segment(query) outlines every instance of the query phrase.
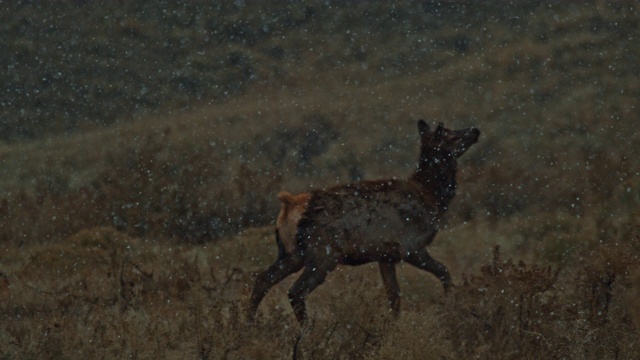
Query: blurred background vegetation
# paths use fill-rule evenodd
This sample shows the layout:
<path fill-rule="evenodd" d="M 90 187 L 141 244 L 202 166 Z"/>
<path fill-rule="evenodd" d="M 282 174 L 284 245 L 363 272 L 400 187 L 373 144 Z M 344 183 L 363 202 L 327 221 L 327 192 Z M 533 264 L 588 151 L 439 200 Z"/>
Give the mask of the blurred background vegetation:
<path fill-rule="evenodd" d="M 47 232 L 47 237 L 65 236 L 87 225 L 112 225 L 141 234 L 152 232 L 161 236 L 204 240 L 216 238 L 250 225 L 270 224 L 276 207 L 272 196 L 280 188 L 299 190 L 366 178 L 407 175 L 413 170 L 416 154 L 415 120 L 443 121 L 450 127 L 477 126 L 483 130 L 481 145 L 468 155 L 462 168 L 462 184 L 456 215 L 461 219 L 557 213 L 562 217 L 579 218 L 589 212 L 601 226 L 638 205 L 637 165 L 630 157 L 640 145 L 634 118 L 639 90 L 639 48 L 635 46 L 638 18 L 634 3 L 564 2 L 471 3 L 405 2 L 393 3 L 359 2 L 222 2 L 60 2 L 12 2 L 3 4 L 1 64 L 3 91 L 0 124 L 2 172 L 0 182 L 5 194 L 4 213 L 17 215 L 32 200 L 40 209 L 27 217 L 49 219 L 63 202 L 72 209 L 86 209 Z M 3 231 L 6 239 L 41 237 L 21 234 L 10 214 Z"/>
<path fill-rule="evenodd" d="M 535 102 L 543 109 L 548 102 L 576 102 L 580 99 L 567 99 L 570 92 L 583 97 L 595 92 L 616 93 L 635 83 L 637 56 L 633 35 L 638 25 L 633 3 L 619 3 L 595 7 L 589 2 L 552 3 L 477 3 L 400 2 L 392 4 L 325 2 L 231 2 L 213 3 L 202 1 L 179 3 L 168 1 L 107 2 L 97 1 L 40 2 L 16 1 L 2 4 L 2 85 L 2 140 L 30 139 L 49 134 L 79 132 L 96 126 L 129 121 L 132 116 L 148 113 L 166 113 L 205 104 L 218 103 L 259 84 L 276 88 L 289 86 L 311 78 L 326 77 L 338 83 L 368 85 L 430 73 L 434 77 L 448 69 L 458 68 L 469 73 L 464 84 L 450 85 L 462 97 L 471 90 L 493 96 L 494 89 L 480 86 L 486 82 L 498 87 L 495 77 L 529 82 L 519 103 Z"/>

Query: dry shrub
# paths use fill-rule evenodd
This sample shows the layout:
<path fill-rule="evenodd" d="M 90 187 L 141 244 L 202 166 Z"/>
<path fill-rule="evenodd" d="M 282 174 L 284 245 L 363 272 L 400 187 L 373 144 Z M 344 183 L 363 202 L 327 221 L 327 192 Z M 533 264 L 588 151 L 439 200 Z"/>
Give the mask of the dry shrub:
<path fill-rule="evenodd" d="M 633 316 L 639 305 L 632 295 L 637 285 L 632 275 L 637 271 L 640 265 L 637 236 L 616 243 L 604 244 L 561 270 L 557 270 L 502 260 L 498 246 L 494 251 L 494 258 L 491 264 L 482 267 L 480 273 L 466 278 L 463 284 L 456 289 L 445 307 L 446 314 L 444 321 L 457 356 L 487 358 L 635 358 L 639 351 L 636 325 Z"/>
<path fill-rule="evenodd" d="M 110 169 L 92 184 L 92 192 L 110 205 L 102 213 L 117 227 L 132 234 L 179 238 L 193 243 L 220 237 L 235 232 L 244 227 L 262 225 L 270 221 L 265 215 L 269 213 L 270 198 L 264 195 L 278 191 L 280 178 L 262 179 L 246 165 L 238 164 L 236 173 L 230 176 L 216 165 L 221 158 L 208 147 L 184 151 L 170 147 L 170 131 L 166 130 L 161 137 L 149 135 L 141 148 L 132 148 L 131 155 L 123 159 L 113 159 Z"/>
<path fill-rule="evenodd" d="M 607 322 L 609 318 L 609 311 L 612 304 L 614 292 L 629 289 L 633 286 L 633 272 L 638 270 L 640 265 L 640 244 L 637 237 L 630 241 L 605 243 L 592 250 L 577 275 L 576 283 L 580 284 L 578 293 L 580 298 L 584 299 L 584 307 L 589 310 L 589 317 L 592 322 Z"/>
<path fill-rule="evenodd" d="M 465 279 L 463 284 L 456 288 L 446 306 L 448 326 L 454 349 L 463 357 L 476 356 L 482 358 L 520 358 L 525 357 L 538 358 L 547 356 L 545 324 L 552 320 L 554 315 L 548 304 L 554 301 L 556 281 L 558 277 L 558 271 L 522 263 L 515 264 L 510 260 L 505 261 L 501 259 L 499 247 L 494 248 L 494 257 L 491 263 L 482 267 L 480 273 Z"/>
<path fill-rule="evenodd" d="M 132 239 L 121 233 L 109 228 L 95 228 L 81 231 L 63 242 L 55 245 L 33 247 L 25 251 L 24 264 L 20 270 L 12 275 L 20 286 L 13 291 L 14 296 L 22 298 L 21 307 L 36 304 L 42 301 L 41 297 L 49 298 L 60 305 L 71 306 L 78 302 L 101 303 L 109 303 L 114 304 L 118 299 L 117 295 L 119 270 L 129 256 L 127 248 L 131 246 Z"/>
<path fill-rule="evenodd" d="M 216 166 L 217 154 L 210 154 L 210 149 L 193 148 L 185 151 L 171 147 L 170 132 L 167 128 L 162 134 L 151 134 L 139 141 L 143 144 L 131 144 L 131 148 L 124 151 L 126 155 L 120 158 L 111 158 L 106 169 L 91 183 L 78 189 L 59 191 L 43 183 L 37 185 L 35 193 L 31 194 L 23 190 L 0 199 L 0 241 L 21 246 L 26 244 L 60 240 L 83 229 L 99 226 L 113 226 L 134 236 L 177 238 L 190 243 L 199 243 L 237 232 L 242 228 L 263 225 L 272 221 L 269 215 L 275 211 L 275 202 L 270 195 L 279 191 L 281 179 L 278 175 L 265 179 L 253 169 L 243 164 L 237 165 L 235 173 L 227 174 Z"/>
<path fill-rule="evenodd" d="M 562 336 L 566 342 L 559 342 L 568 352 L 575 356 L 589 358 L 637 358 L 640 354 L 640 342 L 638 338 L 638 324 L 635 317 L 639 304 L 635 295 L 639 285 L 636 275 L 640 269 L 640 238 L 639 227 L 635 226 L 631 232 L 617 239 L 602 244 L 576 260 L 574 283 L 568 285 L 568 301 L 571 305 L 566 307 L 565 311 L 570 314 L 569 318 L 581 324 L 582 328 L 575 328 L 575 336 Z M 575 346 L 578 341 L 585 347 L 581 349 Z"/>

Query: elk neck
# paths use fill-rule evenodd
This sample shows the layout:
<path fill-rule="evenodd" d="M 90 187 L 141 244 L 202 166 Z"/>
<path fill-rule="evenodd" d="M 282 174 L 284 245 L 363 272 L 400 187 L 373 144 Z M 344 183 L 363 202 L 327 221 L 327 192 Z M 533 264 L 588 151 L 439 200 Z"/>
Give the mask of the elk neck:
<path fill-rule="evenodd" d="M 422 155 L 418 167 L 411 179 L 419 183 L 427 193 L 437 199 L 439 207 L 445 211 L 455 194 L 457 185 L 456 180 L 456 159 L 452 156 L 437 156 L 423 157 Z"/>

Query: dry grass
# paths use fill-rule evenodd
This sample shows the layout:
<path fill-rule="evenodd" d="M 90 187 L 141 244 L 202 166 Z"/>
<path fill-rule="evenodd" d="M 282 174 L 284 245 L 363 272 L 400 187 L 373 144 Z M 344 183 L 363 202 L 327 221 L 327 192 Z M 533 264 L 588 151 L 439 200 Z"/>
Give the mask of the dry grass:
<path fill-rule="evenodd" d="M 89 75 L 70 78 L 64 89 L 42 88 L 40 71 L 25 72 L 26 85 L 40 91 L 37 99 L 22 97 L 3 109 L 5 129 L 30 118 L 36 126 L 19 136 L 49 135 L 0 145 L 0 358 L 290 358 L 419 358 L 540 358 L 631 359 L 640 357 L 638 345 L 640 270 L 639 252 L 640 167 L 633 157 L 640 144 L 636 122 L 640 52 L 631 36 L 639 29 L 637 11 L 633 3 L 518 4 L 499 9 L 461 4 L 415 10 L 415 4 L 401 4 L 395 9 L 363 2 L 360 11 L 317 4 L 314 17 L 303 23 L 307 8 L 270 9 L 261 19 L 253 7 L 202 10 L 200 19 L 189 23 L 189 11 L 175 12 L 165 25 L 154 21 L 154 10 L 145 18 L 126 17 L 160 5 L 141 3 L 140 9 L 93 8 L 118 15 L 119 25 L 106 31 L 114 48 L 149 42 L 138 54 L 161 53 L 161 77 L 150 77 L 138 56 L 118 62 L 140 78 L 164 85 L 145 106 L 128 78 L 110 82 L 121 85 L 121 96 L 109 104 L 112 93 L 90 92 L 68 117 L 52 106 Z M 429 251 L 450 268 L 456 287 L 445 300 L 436 279 L 405 265 L 398 269 L 403 295 L 403 313 L 397 321 L 387 313 L 384 291 L 375 265 L 337 269 L 308 301 L 312 325 L 299 329 L 285 295 L 294 277 L 275 287 L 262 302 L 256 324 L 245 324 L 243 311 L 255 274 L 276 258 L 271 225 L 277 211 L 275 195 L 282 188 L 293 192 L 360 179 L 408 175 L 415 165 L 418 143 L 414 120 L 443 121 L 449 127 L 477 126 L 483 131 L 479 144 L 461 159 L 458 193 L 448 214 L 448 224 Z M 239 41 L 205 39 L 199 30 L 219 14 L 227 24 L 244 24 L 246 32 Z M 13 42 L 22 55 L 45 51 L 33 44 L 58 36 L 53 32 L 39 40 L 24 32 L 29 40 Z M 88 123 L 123 123 L 80 132 L 83 116 L 94 116 Z M 3 28 L 13 35 L 29 18 L 15 16 Z M 228 60 L 223 67 L 209 67 L 220 58 L 197 55 L 202 46 Z M 172 79 L 174 63 L 191 64 L 181 78 Z M 89 89 L 105 87 L 104 78 L 92 77 Z M 261 33 L 264 20 L 278 30 L 271 35 Z M 6 72 L 7 84 L 15 84 L 19 72 Z M 171 38 L 168 48 L 151 36 Z M 23 3 L 16 14 L 35 10 Z M 269 17 L 285 10 L 290 17 Z M 160 115 L 140 115 L 157 108 Z M 254 76 L 244 80 L 246 66 Z M 190 81 L 192 89 L 177 94 Z M 123 71 L 106 72 L 110 79 Z M 239 33 L 232 25 L 223 31 Z"/>
<path fill-rule="evenodd" d="M 309 298 L 310 324 L 300 330 L 286 299 L 286 290 L 293 279 L 276 286 L 262 304 L 256 324 L 244 323 L 244 306 L 252 284 L 253 274 L 275 258 L 271 226 L 252 230 L 227 240 L 204 246 L 158 245 L 151 241 L 127 236 L 110 228 L 96 228 L 82 231 L 56 246 L 32 247 L 3 254 L 3 266 L 8 272 L 8 288 L 3 294 L 1 309 L 4 318 L 0 332 L 3 358 L 40 358 L 46 354 L 52 358 L 120 357 L 124 356 L 174 358 L 288 358 L 295 352 L 300 358 L 410 358 L 428 353 L 438 358 L 636 358 L 640 351 L 637 333 L 639 304 L 637 300 L 640 240 L 637 229 L 631 239 L 604 244 L 557 269 L 503 260 L 497 246 L 493 251 L 493 258 L 480 269 L 457 282 L 450 296 L 444 299 L 436 280 L 417 270 L 401 267 L 398 271 L 404 296 L 403 314 L 396 320 L 387 312 L 384 291 L 375 266 L 339 269 Z"/>

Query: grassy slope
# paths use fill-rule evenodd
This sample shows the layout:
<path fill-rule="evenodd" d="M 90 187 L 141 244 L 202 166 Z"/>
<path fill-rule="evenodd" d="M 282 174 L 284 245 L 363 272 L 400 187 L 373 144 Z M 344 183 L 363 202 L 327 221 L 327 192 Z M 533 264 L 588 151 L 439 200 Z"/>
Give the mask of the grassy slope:
<path fill-rule="evenodd" d="M 129 123 L 26 142 L 7 143 L 0 146 L 2 201 L 0 205 L 0 296 L 2 300 L 1 356 L 8 357 L 95 357 L 99 347 L 110 357 L 181 357 L 185 354 L 238 357 L 289 357 L 299 334 L 286 302 L 288 280 L 267 296 L 257 326 L 234 320 L 248 294 L 254 272 L 266 267 L 275 255 L 270 226 L 220 240 L 241 229 L 270 223 L 277 208 L 272 195 L 281 188 L 300 190 L 364 178 L 404 176 L 412 171 L 417 151 L 416 118 L 445 122 L 449 127 L 478 126 L 483 132 L 481 142 L 461 160 L 460 189 L 450 213 L 449 229 L 441 233 L 430 251 L 449 266 L 458 287 L 444 304 L 436 280 L 404 266 L 400 272 L 405 314 L 398 323 L 383 315 L 384 296 L 375 266 L 340 269 L 310 299 L 309 307 L 317 320 L 298 343 L 299 351 L 311 358 L 340 353 L 369 357 L 411 357 L 428 352 L 446 357 L 522 358 L 520 351 L 533 357 L 634 358 L 638 353 L 638 250 L 639 167 L 631 158 L 639 144 L 635 121 L 638 93 L 638 50 L 633 37 L 638 27 L 637 11 L 624 4 L 611 7 L 577 4 L 497 9 L 453 8 L 425 20 L 416 12 L 363 6 L 374 20 L 363 20 L 343 8 L 317 8 L 316 18 L 254 41 L 211 46 L 210 50 L 238 51 L 249 58 L 257 77 L 246 83 L 234 77 L 221 87 L 239 81 L 242 93 L 233 97 L 209 94 L 215 101 L 180 112 L 180 97 L 155 115 Z M 557 278 L 534 265 L 519 267 L 496 260 L 491 248 L 501 244 L 501 255 L 562 270 Z M 111 34 L 115 37 L 153 33 L 155 22 L 138 20 Z M 247 17 L 247 29 L 258 29 L 261 20 L 245 10 L 223 18 L 231 22 Z M 284 56 L 274 60 L 264 54 L 276 48 L 284 49 Z M 121 98 L 127 109 L 135 102 L 135 92 Z M 305 10 L 289 9 L 293 17 L 304 17 Z M 156 103 L 176 92 L 165 88 Z M 203 19 L 219 16 L 215 12 L 203 11 Z M 188 36 L 199 27 L 183 28 Z M 183 50 L 191 56 L 196 47 Z"/>

